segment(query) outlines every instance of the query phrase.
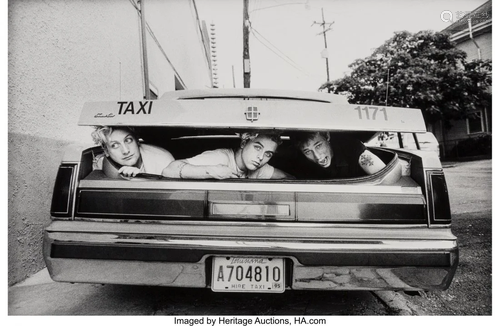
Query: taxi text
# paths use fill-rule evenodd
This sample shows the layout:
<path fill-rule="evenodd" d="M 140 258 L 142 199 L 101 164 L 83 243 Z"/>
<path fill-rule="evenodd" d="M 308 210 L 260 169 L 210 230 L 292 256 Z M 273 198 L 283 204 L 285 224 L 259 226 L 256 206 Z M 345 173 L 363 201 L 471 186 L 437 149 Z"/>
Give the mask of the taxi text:
<path fill-rule="evenodd" d="M 130 102 L 124 101 L 122 102 L 117 102 L 118 105 L 120 105 L 118 114 L 120 115 L 131 114 L 151 114 L 152 107 L 153 105 L 153 101 L 146 101 Z"/>

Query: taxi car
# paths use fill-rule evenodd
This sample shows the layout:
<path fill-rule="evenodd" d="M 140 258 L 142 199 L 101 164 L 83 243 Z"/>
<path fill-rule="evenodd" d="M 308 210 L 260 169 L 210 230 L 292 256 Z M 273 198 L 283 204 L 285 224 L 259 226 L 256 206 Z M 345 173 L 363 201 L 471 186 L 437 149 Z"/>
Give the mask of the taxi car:
<path fill-rule="evenodd" d="M 457 238 L 451 233 L 451 213 L 446 181 L 437 153 L 427 151 L 373 147 L 369 149 L 386 163 L 386 167 L 375 174 L 344 179 L 314 180 L 295 179 L 285 180 L 230 179 L 222 180 L 192 180 L 140 174 L 131 180 L 110 178 L 100 170 L 93 169 L 93 158 L 103 153 L 99 146 L 72 148 L 64 154 L 55 182 L 51 212 L 51 223 L 44 230 L 44 257 L 52 280 L 63 282 L 105 283 L 207 288 L 217 291 L 254 292 L 283 292 L 287 290 L 442 290 L 448 288 L 458 265 Z M 249 89 L 209 89 L 168 92 L 158 100 L 118 101 L 85 103 L 78 125 L 134 126 L 143 142 L 165 148 L 177 159 L 188 158 L 209 149 L 238 147 L 236 133 L 242 130 L 280 130 L 282 143 L 269 163 L 287 172 L 294 164 L 294 147 L 290 142 L 290 133 L 306 130 L 345 134 L 366 142 L 383 132 L 425 134 L 425 124 L 420 110 L 412 109 L 348 104 L 344 98 L 333 94 Z"/>

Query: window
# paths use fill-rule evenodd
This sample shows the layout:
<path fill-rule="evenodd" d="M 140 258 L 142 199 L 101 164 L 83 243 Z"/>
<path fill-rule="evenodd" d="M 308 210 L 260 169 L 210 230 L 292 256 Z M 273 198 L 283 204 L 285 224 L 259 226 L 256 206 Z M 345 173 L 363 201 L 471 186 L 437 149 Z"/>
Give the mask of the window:
<path fill-rule="evenodd" d="M 484 132 L 484 128 L 482 111 L 476 111 L 472 117 L 467 118 L 467 123 L 468 133 L 470 134 Z"/>

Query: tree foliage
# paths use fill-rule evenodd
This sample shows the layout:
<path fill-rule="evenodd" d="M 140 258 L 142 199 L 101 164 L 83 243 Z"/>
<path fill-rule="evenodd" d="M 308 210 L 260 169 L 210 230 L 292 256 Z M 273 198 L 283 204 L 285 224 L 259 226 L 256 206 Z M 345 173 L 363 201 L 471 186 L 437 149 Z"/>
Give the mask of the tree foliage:
<path fill-rule="evenodd" d="M 405 31 L 396 32 L 394 36 L 374 51 L 372 55 L 364 59 L 357 59 L 349 66 L 352 70 L 351 74 L 332 82 L 325 83 L 320 89 L 327 89 L 331 92 L 348 94 L 350 103 L 407 107 L 421 109 L 427 122 L 432 123 L 439 120 L 448 121 L 467 117 L 471 112 L 486 107 L 491 109 L 491 61 L 485 60 L 466 61 L 466 53 L 456 48 L 447 33 L 424 31 L 414 34 Z"/>

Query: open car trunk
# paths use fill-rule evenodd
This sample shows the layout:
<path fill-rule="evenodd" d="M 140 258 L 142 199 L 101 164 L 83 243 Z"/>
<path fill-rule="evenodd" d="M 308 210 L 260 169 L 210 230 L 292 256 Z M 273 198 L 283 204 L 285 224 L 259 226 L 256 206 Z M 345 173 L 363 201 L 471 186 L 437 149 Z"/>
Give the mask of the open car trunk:
<path fill-rule="evenodd" d="M 84 163 L 81 170 L 82 177 L 78 183 L 77 192 L 75 218 L 80 219 L 99 217 L 105 219 L 169 220 L 173 219 L 194 220 L 206 219 L 211 220 L 282 221 L 315 222 L 428 224 L 423 176 L 402 175 L 401 161 L 407 162 L 393 152 L 376 149 L 371 149 L 387 162 L 386 168 L 375 175 L 344 179 L 316 180 L 261 180 L 239 179 L 217 180 L 190 180 L 169 178 L 153 175 L 139 175 L 131 181 L 127 179 L 111 179 L 100 170 L 91 171 L 92 157 L 100 154 L 100 148 L 91 148 L 83 157 Z M 201 150 L 201 148 L 212 149 L 225 143 L 230 149 L 239 145 L 238 138 L 195 138 L 189 137 L 171 140 L 168 147 L 176 158 L 191 157 L 194 148 Z M 286 171 L 290 162 L 289 151 L 283 149 L 269 163 Z M 285 147 L 289 145 L 286 141 L 280 146 Z M 193 140 L 197 146 L 191 146 Z"/>
<path fill-rule="evenodd" d="M 99 146 L 68 152 L 61 164 L 55 187 L 51 214 L 54 221 L 45 232 L 44 252 L 51 276 L 59 281 L 210 287 L 215 291 L 239 291 L 280 292 L 286 289 L 443 289 L 448 287 L 458 262 L 456 239 L 450 232 L 451 217 L 445 179 L 439 160 L 435 154 L 393 149 L 370 148 L 387 166 L 375 174 L 342 179 L 311 180 L 298 178 L 282 180 L 233 179 L 219 180 L 191 180 L 143 174 L 131 179 L 109 177 L 103 171 L 93 169 L 93 159 L 103 153 Z M 122 125 L 134 127 L 143 142 L 167 149 L 177 159 L 189 158 L 204 151 L 219 148 L 237 148 L 241 142 L 235 133 L 250 130 L 280 130 L 282 142 L 269 164 L 293 175 L 294 165 L 299 154 L 289 138 L 296 131 L 327 131 L 334 135 L 343 135 L 366 142 L 380 132 L 425 132 L 425 125 L 420 110 L 396 108 L 349 105 L 325 96 L 271 95 L 249 90 L 245 95 L 204 92 L 174 92 L 157 101 L 86 103 L 80 119 L 80 125 Z M 265 283 L 266 290 L 244 288 L 244 282 L 231 283 L 222 277 L 229 266 L 224 257 L 241 265 L 254 268 L 259 264 L 281 275 L 278 282 Z M 349 274 L 349 282 L 337 282 L 334 278 Z M 83 275 L 78 266 L 86 271 L 101 271 Z M 128 276 L 118 277 L 126 267 Z"/>

